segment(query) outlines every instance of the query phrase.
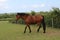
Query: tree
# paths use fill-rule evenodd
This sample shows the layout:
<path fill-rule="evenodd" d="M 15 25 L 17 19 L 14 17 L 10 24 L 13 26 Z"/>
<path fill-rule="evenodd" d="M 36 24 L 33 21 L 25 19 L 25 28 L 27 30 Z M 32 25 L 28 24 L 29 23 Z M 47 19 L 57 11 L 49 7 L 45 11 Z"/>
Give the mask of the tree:
<path fill-rule="evenodd" d="M 31 14 L 34 15 L 37 13 L 35 11 L 31 11 Z"/>
<path fill-rule="evenodd" d="M 60 14 L 60 9 L 58 8 L 53 7 L 51 12 L 52 24 L 52 28 L 54 24 L 55 25 L 54 28 L 55 26 L 58 27 L 57 25 L 59 25 L 60 21 L 59 22 Z"/>

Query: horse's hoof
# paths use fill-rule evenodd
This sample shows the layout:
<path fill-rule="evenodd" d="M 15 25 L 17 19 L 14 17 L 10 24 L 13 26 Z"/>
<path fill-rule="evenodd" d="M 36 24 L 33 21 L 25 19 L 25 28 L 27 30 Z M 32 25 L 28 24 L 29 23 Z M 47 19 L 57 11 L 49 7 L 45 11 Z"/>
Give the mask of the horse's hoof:
<path fill-rule="evenodd" d="M 28 32 L 31 33 L 31 32 L 32 31 Z"/>
<path fill-rule="evenodd" d="M 31 33 L 30 31 L 29 33 Z"/>
<path fill-rule="evenodd" d="M 39 32 L 38 30 L 37 32 Z"/>
<path fill-rule="evenodd" d="M 47 32 L 42 32 L 45 33 Z"/>
<path fill-rule="evenodd" d="M 26 33 L 25 30 L 24 33 Z"/>

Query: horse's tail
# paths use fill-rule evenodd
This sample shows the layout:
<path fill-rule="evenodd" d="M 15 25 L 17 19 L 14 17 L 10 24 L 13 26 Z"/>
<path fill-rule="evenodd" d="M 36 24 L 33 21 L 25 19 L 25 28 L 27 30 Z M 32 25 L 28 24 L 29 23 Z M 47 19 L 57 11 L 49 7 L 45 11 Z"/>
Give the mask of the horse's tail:
<path fill-rule="evenodd" d="M 42 22 L 44 32 L 45 34 L 46 26 L 44 16 L 41 17 L 43 17 Z"/>

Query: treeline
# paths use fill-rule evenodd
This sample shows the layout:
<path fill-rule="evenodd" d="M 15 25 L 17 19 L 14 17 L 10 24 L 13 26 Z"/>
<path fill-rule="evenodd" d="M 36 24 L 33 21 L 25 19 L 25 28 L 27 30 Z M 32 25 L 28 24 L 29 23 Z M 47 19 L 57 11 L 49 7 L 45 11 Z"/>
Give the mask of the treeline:
<path fill-rule="evenodd" d="M 49 28 L 50 27 L 60 28 L 60 9 L 58 8 L 53 8 L 49 11 L 45 11 L 45 12 L 42 11 L 38 12 L 32 11 L 28 14 L 33 15 L 44 15 L 46 24 Z M 16 13 L 3 13 L 5 14 L 0 14 L 0 21 L 8 21 L 12 23 L 16 23 L 15 22 L 16 17 L 15 19 Z M 18 22 L 18 23 L 23 24 L 24 24 L 24 20 L 20 19 Z"/>

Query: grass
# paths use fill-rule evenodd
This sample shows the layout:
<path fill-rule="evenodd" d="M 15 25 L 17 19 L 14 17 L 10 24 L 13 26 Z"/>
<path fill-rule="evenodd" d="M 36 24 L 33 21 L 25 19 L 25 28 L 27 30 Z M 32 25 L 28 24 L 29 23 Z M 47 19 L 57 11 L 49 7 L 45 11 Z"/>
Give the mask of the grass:
<path fill-rule="evenodd" d="M 10 23 L 7 21 L 0 21 L 0 40 L 60 40 L 60 29 L 49 28 L 48 27 L 46 31 L 47 31 L 44 35 L 42 28 L 41 29 L 39 33 L 36 32 L 36 28 L 38 27 L 33 27 L 35 26 L 31 27 L 32 31 L 32 33 L 29 33 L 28 28 L 27 31 L 24 35 L 24 32 L 23 34 L 24 28 L 25 25 L 18 24 L 14 24 Z"/>

